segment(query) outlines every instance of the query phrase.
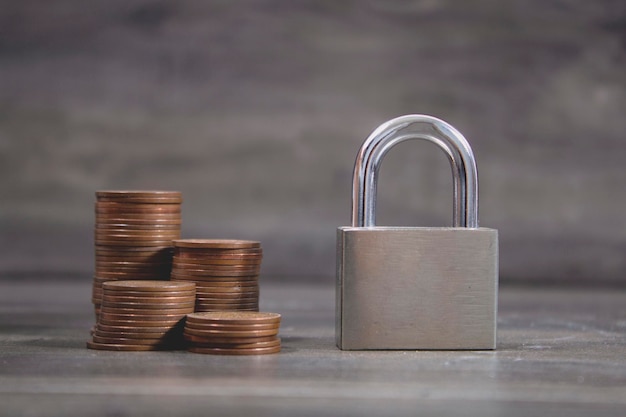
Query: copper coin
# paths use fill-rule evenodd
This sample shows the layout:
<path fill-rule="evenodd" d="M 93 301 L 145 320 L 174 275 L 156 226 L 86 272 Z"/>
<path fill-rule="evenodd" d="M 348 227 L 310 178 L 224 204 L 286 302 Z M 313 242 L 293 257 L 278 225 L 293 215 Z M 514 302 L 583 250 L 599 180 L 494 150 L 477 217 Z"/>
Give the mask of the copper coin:
<path fill-rule="evenodd" d="M 135 272 L 148 274 L 153 273 L 163 273 L 168 274 L 170 273 L 170 269 L 169 265 L 149 264 L 145 265 L 131 266 L 126 266 L 111 264 L 106 264 L 98 263 L 96 266 L 96 275 L 100 269 L 104 273 L 110 272 L 131 273 Z"/>
<path fill-rule="evenodd" d="M 205 340 L 210 340 L 211 343 L 230 344 L 238 343 L 239 344 L 255 343 L 273 341 L 279 337 L 275 336 L 247 337 L 239 338 L 241 337 L 217 337 L 212 335 L 207 337 L 203 336 L 184 335 L 185 339 L 192 338 L 207 341 Z"/>
<path fill-rule="evenodd" d="M 107 219 L 111 218 L 130 219 L 157 219 L 162 218 L 166 219 L 175 218 L 182 218 L 182 213 L 179 206 L 177 210 L 165 211 L 139 210 L 120 210 L 98 209 L 94 213 L 95 219 Z"/>
<path fill-rule="evenodd" d="M 103 301 L 106 301 L 114 303 L 145 303 L 149 304 L 164 303 L 168 304 L 175 303 L 185 303 L 195 300 L 195 295 L 192 294 L 183 296 L 165 296 L 157 297 L 149 296 L 151 297 L 137 296 L 129 296 L 109 295 L 108 293 L 103 295 Z"/>
<path fill-rule="evenodd" d="M 107 282 L 109 281 L 132 280 L 167 280 L 168 276 L 167 271 L 159 272 L 149 272 L 145 273 L 133 272 L 118 272 L 102 271 L 98 270 L 97 272 L 98 278 L 103 280 Z"/>
<path fill-rule="evenodd" d="M 173 264 L 172 269 L 173 274 L 182 275 L 193 277 L 201 277 L 199 278 L 207 277 L 220 276 L 235 277 L 244 276 L 259 275 L 259 268 L 253 269 L 229 270 L 200 270 L 182 269 Z"/>
<path fill-rule="evenodd" d="M 111 319 L 103 317 L 98 318 L 98 325 L 133 327 L 158 328 L 168 326 L 172 326 L 172 327 L 181 325 L 183 319 L 176 321 L 171 320 L 167 321 L 147 320 L 125 320 Z"/>
<path fill-rule="evenodd" d="M 207 343 L 218 345 L 245 345 L 267 343 L 273 343 L 280 342 L 280 338 L 277 336 L 244 337 L 234 337 L 196 336 L 189 334 L 182 334 L 187 341 L 197 345 Z"/>
<path fill-rule="evenodd" d="M 175 247 L 201 248 L 222 249 L 237 249 L 256 248 L 260 248 L 261 244 L 257 241 L 228 239 L 182 239 L 174 242 Z"/>
<path fill-rule="evenodd" d="M 146 302 L 113 302 L 110 297 L 103 296 L 102 301 L 102 306 L 111 309 L 111 308 L 129 310 L 152 310 L 154 309 L 161 310 L 165 313 L 175 310 L 187 309 L 194 306 L 194 301 L 189 301 L 189 300 L 177 302 L 162 302 L 158 301 L 150 303 Z"/>
<path fill-rule="evenodd" d="M 133 210 L 142 211 L 146 210 L 163 211 L 180 210 L 182 203 L 163 203 L 159 202 L 143 203 L 139 203 L 124 201 L 114 201 L 96 200 L 94 207 L 95 210 Z"/>
<path fill-rule="evenodd" d="M 172 349 L 168 346 L 134 345 L 108 344 L 97 343 L 93 342 L 87 342 L 87 348 L 97 350 L 122 351 L 149 351 L 168 350 Z"/>
<path fill-rule="evenodd" d="M 207 307 L 214 308 L 249 308 L 258 307 L 259 303 L 258 299 L 253 301 L 196 301 L 195 306 L 197 308 Z"/>
<path fill-rule="evenodd" d="M 185 298 L 194 299 L 195 297 L 195 291 L 181 291 L 153 292 L 131 291 L 114 290 L 106 289 L 108 290 L 103 290 L 103 294 L 112 297 L 136 298 L 144 300 L 156 299 L 171 298 Z"/>
<path fill-rule="evenodd" d="M 210 323 L 204 323 L 204 324 L 189 322 L 185 322 L 185 328 L 196 329 L 200 330 L 209 329 L 237 331 L 260 330 L 268 330 L 273 329 L 278 330 L 279 326 L 279 323 L 272 323 L 250 324 L 232 324 Z"/>
<path fill-rule="evenodd" d="M 96 223 L 93 227 L 99 230 L 120 230 L 118 231 L 132 230 L 180 230 L 180 224 L 128 224 L 120 223 L 122 224 L 110 223 Z"/>
<path fill-rule="evenodd" d="M 173 290 L 178 291 L 192 291 L 196 288 L 194 283 L 184 282 L 158 281 L 126 281 L 122 282 L 113 282 L 104 284 L 104 288 L 113 290 L 118 289 L 126 291 L 146 291 L 150 292 L 159 291 L 169 291 Z"/>
<path fill-rule="evenodd" d="M 94 343 L 108 344 L 131 345 L 148 345 L 152 346 L 167 345 L 182 344 L 184 340 L 182 336 L 180 338 L 171 340 L 161 338 L 149 339 L 151 338 L 137 339 L 133 339 L 118 337 L 103 337 L 95 335 L 92 338 Z"/>
<path fill-rule="evenodd" d="M 99 318 L 99 323 L 110 325 L 128 326 L 132 323 L 143 326 L 144 323 L 153 327 L 162 327 L 179 325 L 184 318 L 185 314 L 171 315 L 153 315 L 131 314 L 117 314 L 100 311 Z"/>
<path fill-rule="evenodd" d="M 165 318 L 168 317 L 175 317 L 178 315 L 184 315 L 194 311 L 194 305 L 178 308 L 172 307 L 172 308 L 146 307 L 129 308 L 109 306 L 109 303 L 103 302 L 101 306 L 101 314 L 130 315 L 140 317 L 145 317 L 152 316 Z"/>
<path fill-rule="evenodd" d="M 148 240 L 144 241 L 130 240 L 103 240 L 99 239 L 94 242 L 98 245 L 105 245 L 123 247 L 132 247 L 137 246 L 148 247 L 150 246 L 159 247 L 167 244 L 171 241 L 167 240 L 152 241 Z"/>
<path fill-rule="evenodd" d="M 150 333 L 146 332 L 140 333 L 116 332 L 108 332 L 96 330 L 94 336 L 106 338 L 116 338 L 136 340 L 139 339 L 169 341 L 179 341 L 183 340 L 182 331 L 178 333 L 166 333 L 168 332 L 160 333 Z"/>
<path fill-rule="evenodd" d="M 196 282 L 197 287 L 203 288 L 208 287 L 238 287 L 246 289 L 258 289 L 259 285 L 258 280 L 235 280 L 225 281 L 208 280 Z"/>
<path fill-rule="evenodd" d="M 109 263 L 113 262 L 116 263 L 128 263 L 140 265 L 149 265 L 158 264 L 171 266 L 171 257 L 166 254 L 160 254 L 147 254 L 136 256 L 128 255 L 118 256 L 114 256 L 95 254 L 95 262 Z"/>
<path fill-rule="evenodd" d="M 218 293 L 209 292 L 207 291 L 196 294 L 196 299 L 228 299 L 239 300 L 247 298 L 253 298 L 258 299 L 259 294 L 260 290 L 256 289 L 258 290 L 254 290 L 244 293 L 240 292 L 232 293 L 226 293 L 222 292 Z"/>
<path fill-rule="evenodd" d="M 104 307 L 100 307 L 100 318 L 109 320 L 132 321 L 155 321 L 168 322 L 167 326 L 175 323 L 187 314 L 191 314 L 194 309 L 189 309 L 185 312 L 154 314 L 140 312 L 110 311 Z"/>
<path fill-rule="evenodd" d="M 179 272 L 171 272 L 171 279 L 186 280 L 190 281 L 203 282 L 229 282 L 233 283 L 242 282 L 254 282 L 258 280 L 260 274 L 242 275 L 233 276 L 201 275 L 197 275 L 183 274 Z"/>
<path fill-rule="evenodd" d="M 193 328 L 190 328 L 186 326 L 184 330 L 184 334 L 188 335 L 197 336 L 206 336 L 229 337 L 244 337 L 274 336 L 278 333 L 278 329 L 254 330 L 237 331 L 229 330 L 213 330 L 203 329 L 201 330 Z"/>
<path fill-rule="evenodd" d="M 131 223 L 125 223 L 126 220 L 131 221 L 141 221 L 144 225 L 149 221 L 155 224 L 166 223 L 176 224 L 176 222 L 181 222 L 182 220 L 181 216 L 133 216 L 127 215 L 123 216 L 119 215 L 111 216 L 107 216 L 98 215 L 96 218 L 96 224 L 110 224 L 114 223 L 110 220 L 123 220 L 121 221 L 116 221 L 115 224 L 133 224 Z M 94 228 L 100 230 L 103 228 Z"/>
<path fill-rule="evenodd" d="M 244 324 L 267 323 L 271 323 L 280 322 L 281 318 L 281 314 L 275 313 L 261 312 L 249 313 L 225 312 L 223 313 L 193 313 L 187 315 L 187 321 L 199 323 L 215 323 Z"/>
<path fill-rule="evenodd" d="M 189 342 L 192 343 L 192 346 L 197 347 L 210 347 L 219 348 L 242 349 L 261 347 L 279 346 L 281 343 L 281 339 L 278 337 L 272 337 L 272 340 L 265 341 L 259 342 L 227 343 L 217 343 L 213 342 L 212 338 L 198 337 L 189 335 L 184 338 Z"/>
<path fill-rule="evenodd" d="M 258 304 L 244 305 L 230 305 L 226 304 L 222 305 L 210 305 L 198 304 L 193 311 L 198 312 L 211 312 L 215 311 L 219 312 L 224 311 L 222 312 L 243 311 L 259 311 Z"/>
<path fill-rule="evenodd" d="M 180 234 L 180 230 L 176 229 L 156 230 L 129 230 L 109 229 L 95 229 L 94 235 L 96 239 L 108 239 L 112 238 L 116 239 L 119 238 L 143 240 L 149 239 L 151 240 L 177 238 Z"/>
<path fill-rule="evenodd" d="M 171 263 L 165 262 L 138 262 L 116 261 L 105 261 L 96 259 L 95 266 L 98 267 L 121 268 L 139 268 L 146 269 L 144 268 L 161 269 L 171 269 Z"/>
<path fill-rule="evenodd" d="M 183 202 L 181 198 L 167 198 L 153 197 L 121 198 L 103 197 L 96 200 L 101 203 L 104 202 L 122 203 L 121 202 L 129 204 L 156 204 L 163 205 L 168 204 L 175 205 L 179 205 Z"/>
<path fill-rule="evenodd" d="M 197 287 L 201 290 L 196 292 L 196 297 L 201 296 L 202 298 L 202 294 L 222 294 L 220 293 L 238 294 L 243 293 L 247 295 L 259 294 L 259 289 L 255 287 L 238 287 L 234 286 L 230 287 L 220 287 L 200 286 Z"/>
<path fill-rule="evenodd" d="M 173 220 L 167 220 L 163 219 L 153 220 L 140 219 L 132 220 L 126 219 L 112 218 L 107 220 L 102 219 L 97 222 L 97 227 L 104 228 L 109 227 L 125 227 L 132 228 L 136 226 L 146 226 L 167 225 L 180 227 L 183 221 L 179 219 Z"/>
<path fill-rule="evenodd" d="M 163 214 L 172 213 L 181 213 L 181 204 L 144 204 L 138 203 L 130 204 L 106 202 L 96 202 L 94 208 L 95 213 L 141 213 L 156 214 L 165 213 Z"/>
<path fill-rule="evenodd" d="M 174 256 L 172 259 L 172 263 L 186 267 L 197 268 L 201 269 L 207 266 L 220 266 L 225 267 L 229 266 L 242 267 L 244 266 L 251 267 L 261 266 L 261 260 L 250 260 L 228 259 L 211 259 L 191 260 Z"/>
<path fill-rule="evenodd" d="M 258 312 L 260 307 L 209 307 L 201 305 L 195 307 L 195 313 L 234 313 L 243 311 Z"/>
<path fill-rule="evenodd" d="M 253 258 L 262 256 L 263 252 L 262 248 L 240 249 L 221 249 L 199 248 L 175 247 L 175 253 L 182 257 L 194 258 L 195 257 L 222 257 L 226 256 L 243 257 L 249 257 Z"/>
<path fill-rule="evenodd" d="M 150 327 L 142 326 L 131 326 L 109 325 L 98 323 L 96 327 L 96 331 L 139 334 L 144 333 L 156 333 L 160 334 L 175 333 L 182 332 L 183 328 L 183 322 L 173 326 L 171 325 L 160 327 L 148 326 Z"/>
<path fill-rule="evenodd" d="M 176 262 L 173 262 L 173 267 L 185 273 L 187 272 L 192 273 L 207 274 L 225 272 L 236 272 L 249 271 L 252 273 L 258 273 L 260 270 L 260 264 L 252 265 L 221 265 L 203 264 L 199 265 Z"/>
<path fill-rule="evenodd" d="M 258 299 L 260 295 L 260 290 L 252 290 L 244 292 L 213 292 L 206 290 L 196 294 L 196 300 L 201 301 L 206 300 L 208 301 L 212 299 L 230 300 L 234 301 L 249 298 L 247 299 L 253 298 Z"/>
<path fill-rule="evenodd" d="M 99 255 L 110 256 L 121 256 L 125 255 L 130 256 L 147 256 L 159 254 L 166 255 L 171 255 L 173 253 L 172 246 L 166 245 L 159 247 L 142 247 L 138 246 L 134 247 L 112 247 L 107 245 L 95 247 L 95 253 Z"/>
<path fill-rule="evenodd" d="M 221 355 L 255 355 L 272 354 L 280 352 L 281 348 L 280 346 L 274 347 L 239 349 L 215 348 L 195 347 L 193 346 L 188 348 L 188 351 L 192 353 L 208 354 Z"/>
<path fill-rule="evenodd" d="M 97 199 L 104 198 L 151 198 L 151 197 L 158 198 L 182 198 L 182 194 L 180 191 L 168 190 L 97 190 L 95 193 Z"/>

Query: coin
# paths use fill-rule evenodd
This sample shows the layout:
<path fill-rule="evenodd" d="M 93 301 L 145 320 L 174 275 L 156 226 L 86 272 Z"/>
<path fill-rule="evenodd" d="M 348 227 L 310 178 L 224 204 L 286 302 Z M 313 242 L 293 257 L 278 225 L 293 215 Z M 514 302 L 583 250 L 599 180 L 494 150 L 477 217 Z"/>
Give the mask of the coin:
<path fill-rule="evenodd" d="M 148 272 L 144 273 L 134 272 L 105 272 L 97 271 L 98 277 L 104 281 L 109 282 L 109 281 L 130 280 L 142 280 L 140 279 L 149 280 L 168 280 L 168 274 L 166 270 L 160 273 L 156 272 Z"/>
<path fill-rule="evenodd" d="M 105 289 L 115 289 L 152 292 L 155 291 L 165 291 L 174 290 L 178 291 L 185 290 L 195 290 L 195 284 L 190 282 L 153 281 L 142 281 L 138 280 L 136 281 L 128 281 L 107 283 L 103 284 Z"/>
<path fill-rule="evenodd" d="M 194 353 L 206 354 L 225 355 L 254 355 L 271 354 L 280 352 L 281 348 L 280 346 L 272 347 L 253 348 L 245 349 L 238 349 L 216 348 L 197 347 L 193 346 L 188 348 L 188 351 Z"/>
<path fill-rule="evenodd" d="M 279 323 L 271 323 L 249 324 L 233 324 L 211 323 L 201 323 L 186 322 L 185 325 L 186 328 L 202 330 L 205 329 L 212 330 L 210 329 L 223 330 L 239 331 L 256 330 L 260 330 L 279 329 Z"/>
<path fill-rule="evenodd" d="M 175 239 L 180 236 L 180 232 L 178 229 L 164 230 L 128 230 L 108 229 L 95 229 L 94 235 L 96 239 L 122 239 L 145 240 L 152 240 Z"/>
<path fill-rule="evenodd" d="M 95 194 L 98 199 L 103 198 L 116 198 L 121 199 L 144 198 L 182 198 L 182 194 L 180 191 L 164 190 L 98 190 Z"/>
<path fill-rule="evenodd" d="M 144 345 L 133 345 L 111 344 L 106 344 L 91 342 L 87 342 L 87 348 L 97 350 L 123 351 L 149 351 L 166 350 L 170 349 L 169 346 L 164 346 L 156 345 L 158 346 Z"/>
<path fill-rule="evenodd" d="M 142 246 L 146 247 L 155 246 L 153 247 L 166 245 L 172 241 L 170 240 L 160 240 L 156 241 L 147 240 L 143 241 L 139 240 L 122 239 L 116 240 L 107 239 L 107 240 L 102 239 L 98 239 L 94 242 L 99 245 L 104 245 L 125 247 L 132 246 Z"/>
<path fill-rule="evenodd" d="M 102 303 L 102 307 L 107 309 L 108 312 L 113 308 L 118 309 L 118 311 L 127 310 L 153 310 L 155 309 L 165 313 L 175 310 L 177 311 L 184 309 L 193 308 L 194 304 L 194 301 L 177 302 L 157 302 L 153 303 L 141 302 L 112 302 L 110 299 L 103 296 Z"/>
<path fill-rule="evenodd" d="M 180 319 L 176 320 L 143 320 L 139 319 L 135 320 L 128 320 L 112 319 L 105 317 L 99 317 L 98 321 L 98 325 L 120 326 L 127 327 L 155 327 L 176 326 L 180 325 L 184 319 L 184 317 Z"/>
<path fill-rule="evenodd" d="M 280 322 L 281 318 L 281 315 L 277 313 L 259 312 L 255 313 L 233 312 L 216 312 L 212 313 L 197 313 L 187 314 L 187 322 L 210 323 L 220 323 L 243 324 L 266 323 L 271 323 Z"/>
<path fill-rule="evenodd" d="M 121 333 L 137 334 L 146 333 L 157 333 L 161 334 L 174 333 L 182 332 L 183 328 L 183 324 L 182 322 L 177 325 L 173 326 L 156 327 L 154 326 L 129 326 L 109 325 L 98 323 L 96 328 L 98 332 L 99 331 Z"/>
<path fill-rule="evenodd" d="M 125 303 L 144 304 L 142 303 L 151 304 L 158 304 L 163 303 L 168 304 L 183 303 L 187 303 L 195 300 L 195 295 L 176 296 L 148 297 L 128 296 L 108 295 L 108 293 L 103 295 L 102 302 L 113 303 Z"/>
<path fill-rule="evenodd" d="M 262 257 L 264 251 L 260 248 L 244 249 L 218 249 L 198 248 L 174 247 L 174 251 L 177 256 L 188 258 L 208 258 L 213 257 L 217 258 L 230 257 L 253 258 Z"/>
<path fill-rule="evenodd" d="M 173 225 L 179 225 L 182 223 L 182 219 L 172 218 L 165 218 L 147 219 L 138 217 L 133 219 L 126 217 L 121 217 L 117 216 L 115 217 L 97 218 L 98 224 L 103 225 L 114 225 L 118 226 L 131 227 L 137 225 L 164 225 L 168 224 Z"/>
<path fill-rule="evenodd" d="M 145 300 L 156 299 L 170 298 L 170 297 L 195 299 L 195 291 L 172 291 L 164 292 L 154 291 L 150 292 L 146 291 L 132 291 L 104 289 L 103 293 L 111 297 L 138 298 Z"/>
<path fill-rule="evenodd" d="M 247 285 L 240 283 L 234 283 L 231 285 L 212 285 L 212 283 L 208 281 L 204 282 L 196 282 L 197 289 L 196 290 L 196 295 L 198 295 L 198 292 L 205 293 L 225 293 L 258 292 L 259 290 L 258 283 L 254 283 Z"/>
<path fill-rule="evenodd" d="M 240 337 L 244 338 L 247 337 L 270 336 L 275 336 L 278 332 L 278 328 L 273 329 L 259 330 L 247 330 L 243 331 L 231 330 L 214 330 L 204 329 L 200 330 L 195 328 L 191 328 L 186 326 L 185 325 L 184 334 L 188 335 L 199 336 L 206 336 L 229 337 Z"/>
<path fill-rule="evenodd" d="M 183 239 L 174 241 L 174 246 L 181 248 L 187 247 L 192 248 L 230 249 L 260 248 L 260 242 L 256 241 L 227 239 Z"/>
<path fill-rule="evenodd" d="M 157 247 L 143 247 L 139 246 L 131 247 L 113 247 L 105 245 L 96 245 L 95 250 L 96 250 L 96 254 L 112 256 L 150 256 L 158 254 L 171 256 L 172 252 L 172 247 L 168 245 Z"/>
<path fill-rule="evenodd" d="M 191 277 L 198 277 L 200 278 L 217 276 L 222 277 L 233 277 L 246 276 L 259 275 L 259 269 L 231 270 L 197 270 L 183 269 L 179 268 L 174 264 L 171 271 L 175 274 L 181 276 L 181 275 Z"/>
<path fill-rule="evenodd" d="M 109 307 L 105 302 L 101 306 L 101 315 L 107 314 L 128 315 L 147 317 L 150 316 L 163 317 L 180 315 L 184 315 L 194 311 L 194 306 L 184 307 L 178 308 L 174 307 L 165 309 L 166 308 L 152 307 L 148 308 L 144 307 L 133 308 Z"/>
<path fill-rule="evenodd" d="M 261 260 L 231 259 L 209 258 L 199 260 L 182 258 L 175 256 L 172 258 L 172 262 L 180 266 L 185 267 L 198 268 L 202 268 L 206 266 L 238 266 L 242 267 L 243 266 L 255 267 L 261 265 Z"/>
<path fill-rule="evenodd" d="M 194 347 L 210 347 L 219 348 L 242 349 L 246 349 L 260 347 L 280 346 L 281 339 L 275 336 L 271 337 L 271 340 L 266 341 L 240 342 L 232 343 L 234 342 L 218 343 L 214 342 L 212 338 L 197 337 L 197 336 L 188 335 L 183 339 L 192 343 Z"/>
<path fill-rule="evenodd" d="M 236 275 L 232 276 L 228 275 L 191 275 L 173 271 L 170 274 L 170 279 L 173 281 L 191 281 L 200 283 L 205 282 L 205 283 L 212 282 L 228 282 L 232 283 L 245 282 L 258 282 L 259 274 L 243 275 Z"/>

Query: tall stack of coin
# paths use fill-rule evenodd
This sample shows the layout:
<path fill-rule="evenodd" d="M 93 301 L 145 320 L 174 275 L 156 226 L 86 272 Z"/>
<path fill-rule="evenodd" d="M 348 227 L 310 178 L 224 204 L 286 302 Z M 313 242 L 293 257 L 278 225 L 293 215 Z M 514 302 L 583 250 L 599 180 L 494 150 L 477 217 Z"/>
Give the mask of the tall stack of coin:
<path fill-rule="evenodd" d="M 174 253 L 171 277 L 172 281 L 191 281 L 196 283 L 196 312 L 235 310 L 240 311 L 258 311 L 259 295 L 259 286 L 258 279 L 262 257 L 261 242 L 244 240 L 199 239 L 174 240 Z"/>
<path fill-rule="evenodd" d="M 195 284 L 186 282 L 152 281 L 148 280 L 111 281 L 103 283 L 103 292 L 100 316 L 93 334 L 93 340 L 87 343 L 87 348 L 102 350 L 133 351 L 180 349 L 184 346 L 183 327 L 185 315 L 193 312 L 195 300 Z"/>
<path fill-rule="evenodd" d="M 98 315 L 102 294 L 102 283 L 111 280 L 127 280 L 148 279 L 153 280 L 168 279 L 171 267 L 172 247 L 172 240 L 180 238 L 182 196 L 180 192 L 170 191 L 97 191 L 96 196 L 97 200 L 95 206 L 96 221 L 95 230 L 95 272 L 92 299 Z"/>
<path fill-rule="evenodd" d="M 203 313 L 196 313 L 187 315 L 184 331 L 184 336 L 189 344 L 188 351 L 196 353 L 231 355 L 253 355 L 277 353 L 281 350 L 281 342 L 277 335 L 279 330 L 281 315 L 274 313 L 244 312 L 207 312 Z"/>

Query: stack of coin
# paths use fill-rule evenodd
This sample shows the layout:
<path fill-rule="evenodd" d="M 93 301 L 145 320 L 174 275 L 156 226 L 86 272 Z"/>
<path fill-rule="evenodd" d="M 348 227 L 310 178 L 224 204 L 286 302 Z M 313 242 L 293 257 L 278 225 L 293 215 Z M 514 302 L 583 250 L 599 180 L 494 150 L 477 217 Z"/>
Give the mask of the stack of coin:
<path fill-rule="evenodd" d="M 185 239 L 174 241 L 174 253 L 171 277 L 172 281 L 191 281 L 196 283 L 196 312 L 215 311 L 258 311 L 259 295 L 259 286 L 258 279 L 262 257 L 262 251 L 260 243 L 256 241 L 238 240 L 203 239 Z"/>
<path fill-rule="evenodd" d="M 204 312 L 187 315 L 184 331 L 184 336 L 188 343 L 188 351 L 195 353 L 230 355 L 253 355 L 277 353 L 281 350 L 281 340 L 277 337 L 279 329 L 281 316 L 275 313 L 245 312 Z"/>
<path fill-rule="evenodd" d="M 180 238 L 181 212 L 182 193 L 171 191 L 97 191 L 96 195 L 97 201 L 95 205 L 96 222 L 95 229 L 95 272 L 92 299 L 98 313 L 102 295 L 102 283 L 111 280 L 168 279 L 171 267 L 172 247 L 172 240 Z"/>
<path fill-rule="evenodd" d="M 184 346 L 183 330 L 185 315 L 193 312 L 195 300 L 195 287 L 194 283 L 144 280 L 131 280 L 127 281 L 111 281 L 103 283 L 103 292 L 100 316 L 93 334 L 93 340 L 87 343 L 87 348 L 103 350 L 136 351 L 180 349 Z"/>

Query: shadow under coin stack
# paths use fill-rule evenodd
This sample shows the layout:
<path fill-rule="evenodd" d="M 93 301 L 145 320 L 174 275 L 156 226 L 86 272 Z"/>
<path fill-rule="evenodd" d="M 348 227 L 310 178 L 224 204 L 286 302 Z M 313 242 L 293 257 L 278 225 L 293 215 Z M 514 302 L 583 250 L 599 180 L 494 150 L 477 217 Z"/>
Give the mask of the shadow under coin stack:
<path fill-rule="evenodd" d="M 110 281 L 103 284 L 102 304 L 99 319 L 93 334 L 93 340 L 87 343 L 87 348 L 102 350 L 129 351 L 170 350 L 184 348 L 183 328 L 185 316 L 194 311 L 195 295 L 195 284 L 187 282 L 153 281 L 147 280 L 130 280 L 128 281 Z"/>
<path fill-rule="evenodd" d="M 261 242 L 242 240 L 199 239 L 174 240 L 174 253 L 171 276 L 171 281 L 190 281 L 196 283 L 196 312 L 225 311 L 258 311 L 259 303 L 259 286 L 258 279 L 262 258 Z"/>
<path fill-rule="evenodd" d="M 278 337 L 281 315 L 274 313 L 244 312 L 206 312 L 189 314 L 185 323 L 184 336 L 188 343 L 188 350 L 193 353 L 231 355 L 254 355 L 278 353 L 281 349 L 281 341 Z"/>
<path fill-rule="evenodd" d="M 180 238 L 182 196 L 180 192 L 168 191 L 97 191 L 96 196 L 97 200 L 95 206 L 96 221 L 95 228 L 95 272 L 92 299 L 98 317 L 102 294 L 102 283 L 112 280 L 136 280 L 140 279 L 159 280 L 169 280 L 172 255 L 172 240 Z"/>

